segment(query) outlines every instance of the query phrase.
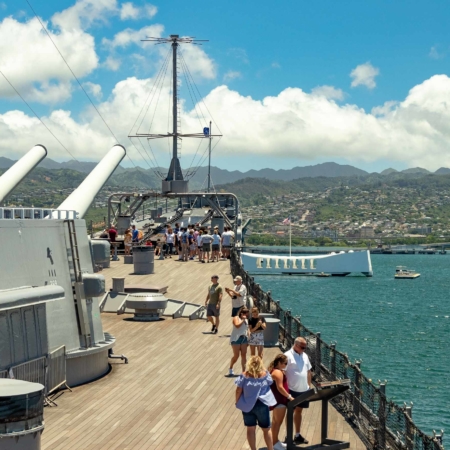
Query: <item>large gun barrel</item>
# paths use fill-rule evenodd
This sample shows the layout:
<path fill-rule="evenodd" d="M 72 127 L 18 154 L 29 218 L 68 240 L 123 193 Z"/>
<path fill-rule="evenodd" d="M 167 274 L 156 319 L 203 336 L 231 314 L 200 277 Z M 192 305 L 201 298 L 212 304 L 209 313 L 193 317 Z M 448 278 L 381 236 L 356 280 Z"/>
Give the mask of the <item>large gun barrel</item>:
<path fill-rule="evenodd" d="M 77 212 L 79 218 L 83 218 L 93 201 L 95 197 L 104 185 L 125 156 L 126 152 L 125 148 L 120 145 L 114 145 L 111 149 L 103 158 L 85 179 L 66 199 L 57 209 L 60 210 L 73 210 Z"/>
<path fill-rule="evenodd" d="M 47 155 L 47 151 L 45 147 L 41 145 L 36 145 L 21 158 L 0 177 L 0 205 L 9 194 L 10 194 L 29 172 L 35 168 Z"/>

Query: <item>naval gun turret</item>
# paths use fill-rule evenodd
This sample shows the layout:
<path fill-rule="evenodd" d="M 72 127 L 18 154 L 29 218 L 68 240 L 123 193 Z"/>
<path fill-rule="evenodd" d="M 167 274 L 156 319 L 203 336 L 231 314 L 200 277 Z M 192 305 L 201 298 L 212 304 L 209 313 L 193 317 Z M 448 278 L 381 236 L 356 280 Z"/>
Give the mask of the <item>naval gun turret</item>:
<path fill-rule="evenodd" d="M 3 174 L 0 178 L 0 206 L 5 198 L 12 192 L 28 173 L 32 171 L 47 155 L 47 151 L 45 147 L 41 145 L 36 145 Z"/>
<path fill-rule="evenodd" d="M 55 210 L 33 209 L 33 213 L 20 212 L 18 208 L 14 208 L 13 213 L 3 213 L 9 208 L 0 208 L 0 246 L 3 256 L 0 260 L 0 361 L 0 378 L 10 376 L 44 384 L 48 393 L 64 383 L 73 386 L 97 379 L 109 371 L 108 357 L 115 342 L 114 338 L 103 330 L 99 312 L 99 299 L 105 294 L 105 281 L 102 275 L 94 272 L 90 243 L 83 217 L 94 198 L 125 155 L 127 151 L 118 145 L 113 147 L 80 186 Z"/>

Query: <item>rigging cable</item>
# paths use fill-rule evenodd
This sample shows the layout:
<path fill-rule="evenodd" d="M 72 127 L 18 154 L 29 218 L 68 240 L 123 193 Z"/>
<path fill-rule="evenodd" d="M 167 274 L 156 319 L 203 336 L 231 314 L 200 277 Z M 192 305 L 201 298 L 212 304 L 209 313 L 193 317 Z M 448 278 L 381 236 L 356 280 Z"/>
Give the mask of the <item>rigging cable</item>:
<path fill-rule="evenodd" d="M 169 51 L 166 56 L 156 78 L 155 84 L 153 86 L 136 120 L 131 129 L 129 134 L 130 134 L 138 121 L 150 97 L 151 94 L 152 96 L 149 102 L 146 110 L 142 117 L 141 121 L 136 131 L 136 134 L 142 125 L 144 120 L 147 115 L 156 93 L 158 89 L 159 84 L 161 83 L 161 87 L 159 91 L 158 102 L 161 91 L 163 83 L 165 79 L 168 65 L 169 61 L 170 51 Z M 157 160 L 152 148 L 148 139 L 147 140 L 148 145 L 152 156 L 149 155 L 139 136 L 138 135 L 138 140 L 143 150 L 147 154 L 155 168 L 151 168 L 159 178 L 163 179 L 163 175 L 159 172 Z M 129 138 L 133 146 L 137 149 L 131 138 Z M 142 155 L 139 150 L 139 154 Z M 153 116 L 154 119 L 155 112 Z M 156 111 L 156 104 L 155 109 L 156 113 Z M 151 124 L 150 127 L 151 130 Z"/>
<path fill-rule="evenodd" d="M 205 122 L 206 120 L 201 107 L 201 104 L 203 104 L 210 116 L 212 121 L 217 128 L 220 134 L 222 134 L 220 128 L 215 121 L 206 104 L 203 100 L 199 90 L 195 82 L 187 64 L 186 63 L 183 55 L 180 49 L 180 54 L 182 62 L 184 63 L 184 67 L 186 68 L 186 72 L 190 78 L 191 86 L 194 86 L 198 94 L 198 105 Z M 200 158 L 203 158 L 197 166 L 193 172 L 191 178 L 195 175 L 197 171 L 206 159 L 207 155 L 205 157 L 205 154 L 208 149 L 206 149 Z M 222 136 L 220 136 L 218 140 L 211 150 L 211 153 L 221 140 Z M 190 169 L 194 165 L 192 160 Z M 194 90 L 194 95 L 197 100 L 197 97 Z"/>
<path fill-rule="evenodd" d="M 219 131 L 220 134 L 223 134 L 218 125 L 214 119 L 206 104 L 206 102 L 202 101 L 202 102 L 210 116 L 212 121 Z M 200 99 L 202 98 L 201 94 L 198 88 L 193 79 L 192 74 L 191 74 L 188 66 L 186 64 L 187 71 L 189 75 L 191 78 L 193 84 L 198 93 Z M 184 59 L 183 55 L 181 53 L 182 58 Z M 199 102 L 199 106 L 200 108 L 200 104 Z"/>
<path fill-rule="evenodd" d="M 43 29 L 57 51 L 73 76 L 84 93 L 95 110 L 117 143 L 120 144 L 119 140 L 117 138 L 109 126 L 92 100 L 71 68 L 59 49 L 46 28 L 29 1 L 30 0 L 25 0 Z M 136 169 L 136 165 L 127 152 L 126 155 Z"/>
<path fill-rule="evenodd" d="M 14 86 L 2 71 L 0 69 L 0 73 L 16 93 L 22 100 L 36 117 L 41 123 L 55 139 L 65 150 L 72 158 L 74 160 L 78 162 L 78 161 L 75 157 L 64 145 L 49 128 L 42 120 L 34 110 Z"/>
<path fill-rule="evenodd" d="M 155 108 L 150 124 L 148 133 L 149 135 L 153 124 L 159 102 L 159 101 L 166 77 L 168 66 L 168 62 L 169 60 L 167 56 L 164 72 L 163 74 L 157 82 L 155 86 L 154 94 L 147 110 L 146 115 L 149 109 L 157 90 L 158 85 L 160 84 L 158 95 L 157 99 L 156 100 Z M 156 164 L 156 167 L 158 167 L 158 164 L 154 153 L 152 147 L 150 143 L 150 139 L 147 139 L 147 144 L 152 154 Z M 158 171 L 157 173 L 159 174 L 160 178 L 163 178 L 163 175 Z"/>
<path fill-rule="evenodd" d="M 155 88 L 156 83 L 159 78 L 161 75 L 162 71 L 166 64 L 169 56 L 170 54 L 170 50 L 169 50 L 157 75 L 155 83 L 152 87 L 135 121 L 130 130 L 129 135 L 132 131 L 139 119 L 147 103 Z M 146 115 L 153 99 L 153 97 L 151 101 L 150 99 L 149 105 L 146 112 L 143 117 L 137 129 L 137 131 L 139 130 Z"/>
<path fill-rule="evenodd" d="M 193 96 L 196 97 L 191 83 L 187 75 L 187 65 L 182 55 L 180 54 L 181 58 L 180 59 L 181 65 L 190 97 L 196 113 L 199 123 L 201 128 L 203 128 L 207 122 L 205 117 L 199 107 L 197 111 L 197 103 L 201 101 L 194 100 Z M 203 140 L 204 139 L 200 139 L 199 145 L 197 147 L 196 151 L 188 168 L 185 173 L 185 178 L 189 177 L 191 168 L 193 167 L 194 163 Z M 202 124 L 201 120 L 200 115 L 203 116 L 204 123 Z M 198 112 L 199 109 L 200 114 Z"/>
<path fill-rule="evenodd" d="M 203 154 L 202 155 L 203 159 L 200 162 L 198 166 L 197 166 L 192 174 L 191 178 L 193 178 L 197 172 L 208 156 L 208 154 L 205 155 L 207 148 Z M 218 140 L 212 148 L 211 151 L 211 154 L 215 148 L 219 143 L 222 138 L 220 135 Z"/>

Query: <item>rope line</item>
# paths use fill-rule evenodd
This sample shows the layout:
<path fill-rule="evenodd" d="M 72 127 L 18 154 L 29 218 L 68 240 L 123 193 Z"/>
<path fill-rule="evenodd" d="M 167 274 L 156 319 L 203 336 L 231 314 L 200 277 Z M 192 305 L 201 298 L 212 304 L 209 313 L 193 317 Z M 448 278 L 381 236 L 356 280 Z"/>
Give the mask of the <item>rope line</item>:
<path fill-rule="evenodd" d="M 121 144 L 117 138 L 111 129 L 90 97 L 73 71 L 61 52 L 56 44 L 52 38 L 49 32 L 34 9 L 29 0 L 25 0 L 31 10 L 39 22 L 41 26 L 66 65 L 67 67 L 93 107 L 116 142 L 117 144 Z M 126 151 L 126 155 L 136 169 L 136 165 L 127 152 Z"/>
<path fill-rule="evenodd" d="M 1 70 L 0 71 L 1 74 L 11 87 L 21 99 L 27 106 L 36 117 L 47 130 L 55 139 L 65 150 L 71 157 L 74 160 L 78 162 L 78 161 L 75 157 L 67 148 L 50 129 L 43 121 L 38 115 L 35 111 L 24 98 L 11 82 Z"/>

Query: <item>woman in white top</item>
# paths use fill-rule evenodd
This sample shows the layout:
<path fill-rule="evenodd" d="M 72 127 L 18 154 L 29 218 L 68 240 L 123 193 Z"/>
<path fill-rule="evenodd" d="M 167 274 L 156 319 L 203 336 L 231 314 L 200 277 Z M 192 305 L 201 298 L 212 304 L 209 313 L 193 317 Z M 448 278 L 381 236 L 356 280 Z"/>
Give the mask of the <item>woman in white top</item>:
<path fill-rule="evenodd" d="M 246 359 L 248 344 L 248 320 L 249 310 L 244 306 L 239 311 L 237 316 L 233 317 L 232 322 L 233 326 L 230 338 L 230 343 L 232 347 L 233 353 L 230 363 L 229 372 L 229 376 L 234 376 L 233 367 L 239 358 L 239 354 L 241 357 L 242 371 L 245 372 Z"/>
<path fill-rule="evenodd" d="M 170 258 L 172 258 L 173 251 L 173 247 L 175 242 L 175 234 L 172 229 L 172 228 L 169 227 L 165 235 L 166 239 L 166 245 L 167 243 L 166 250 L 168 255 L 169 253 Z"/>

